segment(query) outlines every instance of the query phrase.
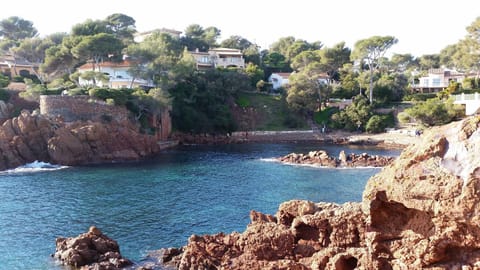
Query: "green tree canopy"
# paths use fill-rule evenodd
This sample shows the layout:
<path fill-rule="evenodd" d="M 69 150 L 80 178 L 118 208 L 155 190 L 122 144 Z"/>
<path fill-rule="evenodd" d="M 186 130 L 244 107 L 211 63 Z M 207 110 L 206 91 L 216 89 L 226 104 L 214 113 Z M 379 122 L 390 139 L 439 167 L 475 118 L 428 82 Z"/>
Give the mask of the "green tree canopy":
<path fill-rule="evenodd" d="M 222 47 L 229 48 L 238 49 L 242 51 L 247 49 L 248 48 L 253 45 L 250 41 L 245 38 L 242 37 L 237 35 L 233 35 L 235 36 L 230 36 L 230 37 L 222 41 L 220 45 Z"/>
<path fill-rule="evenodd" d="M 127 45 L 133 42 L 133 35 L 136 31 L 135 20 L 131 17 L 127 15 L 119 13 L 114 13 L 116 14 L 109 15 L 105 20 L 108 33 L 112 33 L 117 38 L 121 40 L 126 45 Z"/>
<path fill-rule="evenodd" d="M 17 16 L 11 16 L 10 18 L 4 19 L 0 21 L 0 37 L 6 39 L 14 41 L 19 41 L 26 38 L 32 38 L 38 35 L 38 30 L 34 27 L 32 22 L 21 18 Z"/>
<path fill-rule="evenodd" d="M 72 52 L 75 57 L 84 61 L 92 60 L 93 62 L 92 69 L 95 70 L 98 66 L 99 63 L 112 57 L 113 56 L 120 56 L 123 48 L 122 42 L 111 34 L 101 33 L 90 36 L 83 36 L 80 41 L 76 46 L 72 48 Z"/>
<path fill-rule="evenodd" d="M 370 72 L 369 97 L 370 102 L 373 102 L 373 82 L 374 72 L 378 69 L 379 65 L 379 61 L 384 55 L 389 48 L 398 42 L 396 38 L 392 36 L 372 36 L 372 37 L 365 39 L 360 40 L 355 43 L 354 49 L 351 55 L 352 60 L 356 60 L 361 63 L 365 62 L 368 66 Z"/>

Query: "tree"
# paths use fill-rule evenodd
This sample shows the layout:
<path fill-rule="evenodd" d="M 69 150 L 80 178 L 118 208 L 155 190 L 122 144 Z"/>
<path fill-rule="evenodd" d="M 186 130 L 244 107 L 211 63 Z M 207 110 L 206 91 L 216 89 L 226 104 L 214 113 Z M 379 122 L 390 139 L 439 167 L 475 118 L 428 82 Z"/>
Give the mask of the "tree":
<path fill-rule="evenodd" d="M 129 45 L 125 51 L 129 55 L 133 61 L 134 65 L 130 70 L 131 74 L 135 74 L 141 78 L 154 80 L 153 81 L 158 84 L 163 83 L 168 83 L 168 74 L 176 64 L 178 61 L 182 52 L 181 46 L 179 41 L 168 34 L 164 33 L 153 33 L 153 34 L 140 43 Z"/>
<path fill-rule="evenodd" d="M 201 36 L 202 40 L 207 44 L 209 48 L 215 47 L 217 43 L 217 39 L 219 38 L 221 34 L 221 30 L 215 27 L 211 27 L 213 26 L 205 28 L 203 33 Z"/>
<path fill-rule="evenodd" d="M 99 63 L 107 59 L 111 58 L 112 55 L 121 55 L 121 51 L 123 48 L 122 42 L 111 34 L 100 33 L 92 36 L 83 36 L 80 41 L 76 46 L 72 48 L 72 52 L 74 56 L 80 59 L 85 61 L 89 60 L 93 61 L 92 64 L 92 71 L 99 67 Z"/>
<path fill-rule="evenodd" d="M 268 71 L 273 72 L 285 72 L 290 70 L 285 58 L 286 57 L 281 54 L 276 52 L 271 52 L 266 55 L 263 59 L 263 63 L 268 70 Z"/>
<path fill-rule="evenodd" d="M 419 65 L 421 70 L 428 70 L 434 68 L 439 68 L 440 66 L 440 55 L 438 54 L 430 54 L 428 55 L 423 55 L 419 57 Z"/>
<path fill-rule="evenodd" d="M 345 42 L 341 42 L 330 48 L 327 47 L 320 50 L 320 60 L 321 70 L 326 73 L 329 77 L 329 83 L 333 81 L 339 81 L 339 69 L 346 64 L 350 62 L 351 50 L 347 47 L 345 47 Z"/>
<path fill-rule="evenodd" d="M 182 45 L 192 51 L 197 50 L 205 52 L 210 48 L 210 44 L 213 38 L 216 40 L 217 39 L 221 31 L 215 28 L 209 28 L 207 35 L 202 26 L 196 24 L 192 24 L 186 27 L 184 32 L 184 36 L 180 40 Z M 207 42 L 205 38 L 207 38 Z"/>
<path fill-rule="evenodd" d="M 357 41 L 355 44 L 354 49 L 351 56 L 353 60 L 359 61 L 360 63 L 365 62 L 368 66 L 370 73 L 369 94 L 370 92 L 369 99 L 370 103 L 374 102 L 373 101 L 373 82 L 374 72 L 378 69 L 379 65 L 378 61 L 386 52 L 389 48 L 398 42 L 398 40 L 392 36 L 374 36 L 369 38 Z"/>
<path fill-rule="evenodd" d="M 249 78 L 250 78 L 251 84 L 254 87 L 256 87 L 258 82 L 264 79 L 264 71 L 258 66 L 252 63 L 248 63 L 245 69 L 245 71 Z"/>
<path fill-rule="evenodd" d="M 246 63 L 252 63 L 259 66 L 261 65 L 261 58 L 258 45 L 254 44 L 252 44 L 247 48 L 243 50 L 243 53 L 245 60 Z"/>
<path fill-rule="evenodd" d="M 289 83 L 286 100 L 289 107 L 295 111 L 305 115 L 306 116 L 312 115 L 313 112 L 319 109 L 322 102 L 326 100 L 329 94 L 329 89 L 326 84 L 319 80 L 318 75 L 318 71 L 314 69 L 314 66 L 310 65 L 310 69 L 305 69 L 300 72 L 292 74 L 289 79 Z"/>
<path fill-rule="evenodd" d="M 397 72 L 404 72 L 408 69 L 415 65 L 416 65 L 416 60 L 413 55 L 409 54 L 393 54 L 390 60 L 391 65 L 391 69 L 392 69 Z"/>
<path fill-rule="evenodd" d="M 103 33 L 111 33 L 107 26 L 107 22 L 103 20 L 97 20 L 87 19 L 84 23 L 79 23 L 73 26 L 71 31 L 71 35 L 76 36 L 92 36 Z"/>
<path fill-rule="evenodd" d="M 242 37 L 237 35 L 233 35 L 226 39 L 221 42 L 220 46 L 225 48 L 229 48 L 238 49 L 242 51 L 247 49 L 248 48 L 253 45 L 250 41 Z"/>
<path fill-rule="evenodd" d="M 365 129 L 365 126 L 368 122 L 373 113 L 373 106 L 369 103 L 368 99 L 361 95 L 359 95 L 354 97 L 353 102 L 343 110 L 336 113 L 332 115 L 332 119 L 333 127 L 347 130 L 352 131 L 360 131 Z"/>
<path fill-rule="evenodd" d="M 65 74 L 71 75 L 73 70 L 74 66 L 80 62 L 78 58 L 73 55 L 72 50 L 83 38 L 79 36 L 68 36 L 63 39 L 61 44 L 53 46 L 49 48 L 45 51 L 45 58 L 44 62 L 40 67 L 41 72 L 50 76 L 61 76 Z"/>
<path fill-rule="evenodd" d="M 14 41 L 19 41 L 26 38 L 32 38 L 37 36 L 38 32 L 31 21 L 25 20 L 17 16 L 13 16 L 6 19 L 0 21 L 0 37 L 6 39 Z"/>
<path fill-rule="evenodd" d="M 135 21 L 132 17 L 119 13 L 114 14 L 110 15 L 105 19 L 106 25 L 107 30 L 111 33 L 117 38 L 121 40 L 126 45 L 127 45 L 133 42 L 133 34 L 136 32 Z"/>
<path fill-rule="evenodd" d="M 291 64 L 292 69 L 299 71 L 306 69 L 310 64 L 315 63 L 319 63 L 321 60 L 320 52 L 319 50 L 311 51 L 313 50 L 308 50 L 300 53 L 292 59 Z"/>
<path fill-rule="evenodd" d="M 286 57 L 288 54 L 288 50 L 290 46 L 294 43 L 296 39 L 292 36 L 287 36 L 289 37 L 285 37 L 281 38 L 277 41 L 270 45 L 270 52 L 274 53 L 272 52 L 278 53 Z"/>
<path fill-rule="evenodd" d="M 15 55 L 35 64 L 40 64 L 44 62 L 45 58 L 45 53 L 47 49 L 55 45 L 51 39 L 45 38 L 44 39 L 38 38 L 28 38 L 23 40 L 22 40 L 19 46 L 13 49 L 15 51 Z M 35 74 L 39 80 L 40 80 L 43 84 L 44 80 L 41 75 L 36 72 L 35 69 L 32 69 Z"/>

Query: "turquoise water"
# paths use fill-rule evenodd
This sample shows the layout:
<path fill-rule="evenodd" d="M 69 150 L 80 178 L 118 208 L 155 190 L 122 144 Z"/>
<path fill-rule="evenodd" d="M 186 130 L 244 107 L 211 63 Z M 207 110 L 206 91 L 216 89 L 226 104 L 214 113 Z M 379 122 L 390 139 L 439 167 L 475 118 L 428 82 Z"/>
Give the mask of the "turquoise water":
<path fill-rule="evenodd" d="M 0 269 L 61 269 L 50 256 L 55 250 L 55 238 L 60 236 L 71 237 L 84 232 L 94 224 L 110 237 L 118 241 L 124 256 L 138 262 L 151 250 L 167 247 L 176 247 L 184 245 L 190 235 L 244 230 L 249 221 L 249 211 L 253 209 L 266 213 L 274 214 L 281 202 L 293 199 L 333 202 L 359 201 L 367 179 L 380 170 L 371 168 L 357 169 L 332 169 L 283 165 L 267 159 L 297 152 L 325 149 L 333 155 L 338 155 L 340 148 L 336 146 L 323 146 L 311 144 L 240 144 L 242 145 L 180 147 L 161 154 L 151 160 L 139 163 L 116 164 L 88 167 L 76 167 L 50 171 L 0 173 Z M 347 149 L 347 152 L 398 155 L 398 151 Z"/>

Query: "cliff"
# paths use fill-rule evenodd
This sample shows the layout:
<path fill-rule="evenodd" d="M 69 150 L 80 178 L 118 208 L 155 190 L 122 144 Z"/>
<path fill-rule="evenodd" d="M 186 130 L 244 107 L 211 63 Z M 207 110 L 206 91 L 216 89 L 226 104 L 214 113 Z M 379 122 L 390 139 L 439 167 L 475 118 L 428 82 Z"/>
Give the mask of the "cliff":
<path fill-rule="evenodd" d="M 119 161 L 125 161 L 138 160 L 156 153 L 160 150 L 155 137 L 139 133 L 137 128 L 128 121 L 119 122 L 115 121 L 94 122 L 90 121 L 79 121 L 67 123 L 60 119 L 55 119 L 36 113 L 31 114 L 27 111 L 23 111 L 18 117 L 5 121 L 0 128 L 0 170 L 14 168 L 36 160 L 64 165 L 77 165 Z"/>
<path fill-rule="evenodd" d="M 422 135 L 420 141 L 407 147 L 397 159 L 368 181 L 360 203 L 347 203 L 342 205 L 304 201 L 291 201 L 282 203 L 274 216 L 251 211 L 251 222 L 243 233 L 190 236 L 187 245 L 179 249 L 166 249 L 151 255 L 164 264 L 179 269 L 397 269 L 480 269 L 480 150 L 480 117 L 476 116 L 431 130 Z"/>

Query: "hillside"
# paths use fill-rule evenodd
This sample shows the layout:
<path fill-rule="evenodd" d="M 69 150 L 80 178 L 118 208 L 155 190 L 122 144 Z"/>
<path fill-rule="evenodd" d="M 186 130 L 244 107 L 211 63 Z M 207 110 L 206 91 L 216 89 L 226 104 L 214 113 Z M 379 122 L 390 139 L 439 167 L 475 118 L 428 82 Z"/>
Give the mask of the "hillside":
<path fill-rule="evenodd" d="M 238 130 L 256 130 L 263 131 L 268 130 L 275 131 L 282 130 L 305 129 L 309 128 L 306 122 L 303 118 L 289 110 L 285 102 L 280 95 L 269 95 L 261 93 L 243 92 L 235 99 L 235 103 L 232 107 L 232 111 L 236 122 Z"/>

